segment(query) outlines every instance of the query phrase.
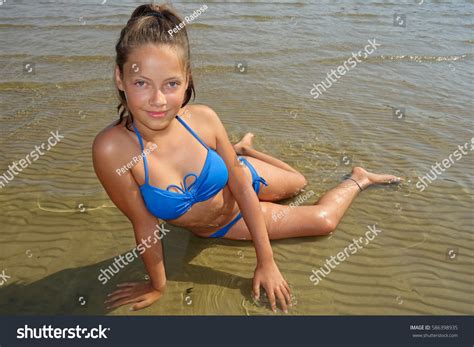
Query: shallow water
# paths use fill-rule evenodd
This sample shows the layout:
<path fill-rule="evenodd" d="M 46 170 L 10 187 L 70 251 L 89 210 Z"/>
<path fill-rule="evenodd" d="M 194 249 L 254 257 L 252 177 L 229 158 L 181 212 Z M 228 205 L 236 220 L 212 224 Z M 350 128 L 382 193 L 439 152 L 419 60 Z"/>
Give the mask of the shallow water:
<path fill-rule="evenodd" d="M 196 103 L 205 103 L 217 110 L 233 142 L 249 131 L 255 132 L 255 147 L 293 165 L 307 177 L 315 194 L 306 203 L 313 203 L 326 191 L 338 183 L 354 164 L 374 171 L 400 174 L 408 180 L 399 188 L 371 188 L 358 197 L 333 235 L 326 237 L 272 241 L 275 259 L 292 288 L 296 304 L 289 314 L 430 314 L 445 315 L 473 313 L 473 220 L 472 213 L 473 161 L 470 149 L 421 193 L 415 186 L 417 179 L 472 138 L 473 11 L 473 1 L 352 1 L 239 3 L 207 2 L 208 10 L 187 27 L 192 46 L 193 68 L 197 91 Z M 0 123 L 0 175 L 57 130 L 65 138 L 0 190 L 0 273 L 9 276 L 0 286 L 0 313 L 46 313 L 129 314 L 128 305 L 108 313 L 101 302 L 117 282 L 145 279 L 146 271 L 140 260 L 133 262 L 104 286 L 96 278 L 119 255 L 128 252 L 135 246 L 132 226 L 108 198 L 95 175 L 91 161 L 91 143 L 98 131 L 117 118 L 112 77 L 115 41 L 138 1 L 80 1 L 42 1 L 33 7 L 30 2 L 8 0 L 0 6 Z M 265 304 L 256 306 L 249 297 L 256 255 L 250 242 L 199 239 L 183 229 L 167 226 L 171 231 L 164 239 L 168 286 L 166 295 L 139 315 L 186 314 L 272 315 Z M 374 224 L 382 231 L 374 240 L 338 266 L 316 286 L 308 279 L 311 274 Z M 374 38 L 381 46 L 314 100 L 309 90 L 370 41 Z M 183 17 L 200 7 L 201 3 L 174 3 Z M 405 26 L 394 26 L 394 14 L 405 15 Z M 246 63 L 245 73 L 239 73 L 235 66 Z M 396 109 L 404 109 L 404 116 L 397 118 Z"/>

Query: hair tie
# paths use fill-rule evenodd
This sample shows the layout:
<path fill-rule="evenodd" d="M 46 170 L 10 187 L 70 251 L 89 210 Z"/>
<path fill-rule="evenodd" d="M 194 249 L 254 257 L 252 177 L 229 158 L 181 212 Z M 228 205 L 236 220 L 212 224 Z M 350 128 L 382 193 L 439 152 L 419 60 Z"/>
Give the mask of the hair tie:
<path fill-rule="evenodd" d="M 164 17 L 162 13 L 160 12 L 151 12 L 144 15 L 147 16 L 153 16 L 157 17 L 161 19 L 164 19 Z"/>

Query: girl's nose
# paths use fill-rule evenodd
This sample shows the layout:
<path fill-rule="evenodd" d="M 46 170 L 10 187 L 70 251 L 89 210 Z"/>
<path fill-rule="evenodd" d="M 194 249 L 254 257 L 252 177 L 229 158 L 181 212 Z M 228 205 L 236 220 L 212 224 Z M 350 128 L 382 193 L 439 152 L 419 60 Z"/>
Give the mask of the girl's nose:
<path fill-rule="evenodd" d="M 155 93 L 153 93 L 150 103 L 154 105 L 161 105 L 166 104 L 166 98 L 159 88 Z"/>

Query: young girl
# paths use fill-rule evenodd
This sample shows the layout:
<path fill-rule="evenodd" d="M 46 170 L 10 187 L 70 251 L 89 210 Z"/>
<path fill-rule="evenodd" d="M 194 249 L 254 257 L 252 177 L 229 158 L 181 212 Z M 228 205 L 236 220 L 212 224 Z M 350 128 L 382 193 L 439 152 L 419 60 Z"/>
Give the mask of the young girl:
<path fill-rule="evenodd" d="M 120 119 L 100 132 L 93 143 L 93 160 L 96 173 L 110 198 L 132 223 L 137 243 L 150 237 L 156 229 L 157 219 L 188 230 L 200 237 L 217 237 L 238 240 L 252 240 L 255 247 L 257 263 L 253 279 L 253 294 L 258 300 L 261 285 L 266 292 L 274 312 L 278 301 L 284 312 L 291 305 L 290 288 L 274 262 L 270 240 L 296 237 L 326 235 L 334 230 L 358 193 L 370 185 L 399 182 L 400 178 L 390 175 L 377 175 L 360 168 L 354 168 L 350 177 L 328 192 L 315 205 L 294 207 L 290 210 L 285 206 L 273 202 L 297 195 L 308 183 L 303 175 L 285 163 L 252 148 L 252 133 L 247 133 L 239 143 L 232 145 L 220 118 L 210 107 L 203 105 L 188 105 L 194 90 L 187 33 L 181 19 L 168 5 L 139 5 L 121 32 L 116 48 L 115 84 L 118 90 Z M 166 283 L 161 239 L 141 255 L 150 278 L 149 282 L 118 284 L 119 289 L 110 294 L 106 302 L 111 309 L 134 302 L 131 309 L 136 310 L 149 306 L 163 295 Z"/>

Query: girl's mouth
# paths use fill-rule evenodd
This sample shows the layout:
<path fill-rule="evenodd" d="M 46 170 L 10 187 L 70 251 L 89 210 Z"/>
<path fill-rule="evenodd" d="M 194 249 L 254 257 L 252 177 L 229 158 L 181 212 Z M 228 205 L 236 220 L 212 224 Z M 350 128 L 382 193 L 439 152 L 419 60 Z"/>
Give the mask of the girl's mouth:
<path fill-rule="evenodd" d="M 166 115 L 167 111 L 164 111 L 160 112 L 147 112 L 149 116 L 151 116 L 153 118 L 162 118 Z"/>

